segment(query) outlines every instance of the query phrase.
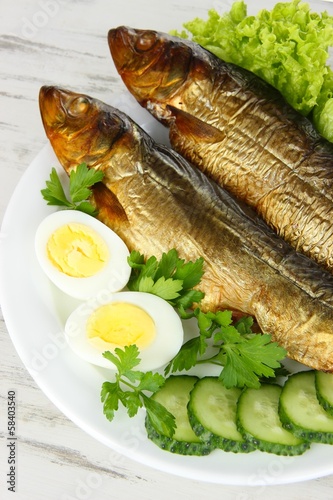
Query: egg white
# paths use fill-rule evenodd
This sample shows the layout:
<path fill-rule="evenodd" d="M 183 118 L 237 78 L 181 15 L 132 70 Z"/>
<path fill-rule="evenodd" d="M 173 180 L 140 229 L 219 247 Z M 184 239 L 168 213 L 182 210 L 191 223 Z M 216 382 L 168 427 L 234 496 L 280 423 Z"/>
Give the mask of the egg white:
<path fill-rule="evenodd" d="M 106 343 L 99 349 L 92 346 L 87 337 L 86 323 L 91 314 L 99 307 L 105 304 L 113 302 L 123 302 L 136 305 L 148 313 L 154 321 L 156 329 L 156 334 L 154 339 L 148 346 L 140 349 L 139 357 L 141 361 L 135 369 L 143 371 L 148 371 L 160 368 L 166 364 L 177 354 L 183 343 L 184 335 L 182 323 L 177 313 L 169 303 L 159 297 L 149 293 L 127 291 L 110 294 L 103 293 L 83 303 L 74 310 L 67 320 L 65 327 L 65 337 L 69 345 L 76 354 L 88 362 L 106 368 L 113 369 L 117 368 L 110 361 L 103 357 L 102 352 L 109 350 L 113 353 L 114 347 Z"/>
<path fill-rule="evenodd" d="M 40 224 L 36 232 L 35 239 L 35 249 L 36 255 L 41 267 L 50 280 L 61 290 L 65 293 L 77 299 L 85 300 L 95 295 L 103 289 L 113 292 L 123 289 L 129 280 L 131 269 L 127 261 L 129 254 L 129 250 L 121 238 L 103 223 L 91 216 L 82 212 L 74 210 L 64 210 L 55 212 L 45 218 Z M 53 232 L 60 227 L 70 223 L 78 223 L 86 225 L 96 232 L 103 239 L 107 246 L 109 251 L 109 259 L 101 270 L 93 276 L 87 277 L 71 277 L 62 272 L 55 267 L 47 256 L 47 243 Z"/>

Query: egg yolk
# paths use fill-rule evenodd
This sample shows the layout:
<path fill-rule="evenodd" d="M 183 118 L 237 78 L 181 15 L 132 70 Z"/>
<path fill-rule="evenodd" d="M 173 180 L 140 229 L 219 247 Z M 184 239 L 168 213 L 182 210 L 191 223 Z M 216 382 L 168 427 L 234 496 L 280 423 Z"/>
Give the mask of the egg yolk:
<path fill-rule="evenodd" d="M 129 345 L 136 344 L 138 348 L 143 348 L 150 344 L 156 335 L 156 329 L 154 321 L 148 313 L 140 307 L 134 304 L 118 302 L 113 302 L 102 306 L 95 310 L 88 319 L 87 324 L 87 336 L 97 348 L 106 349 L 104 343 L 111 344 L 115 347 L 123 347 Z"/>
<path fill-rule="evenodd" d="M 105 242 L 98 233 L 86 225 L 78 223 L 70 223 L 62 226 L 53 232 L 47 243 L 47 254 L 49 259 L 57 269 L 63 273 L 72 277 L 87 277 L 92 276 L 101 270 L 104 266 L 109 258 L 109 254 L 107 246 Z"/>

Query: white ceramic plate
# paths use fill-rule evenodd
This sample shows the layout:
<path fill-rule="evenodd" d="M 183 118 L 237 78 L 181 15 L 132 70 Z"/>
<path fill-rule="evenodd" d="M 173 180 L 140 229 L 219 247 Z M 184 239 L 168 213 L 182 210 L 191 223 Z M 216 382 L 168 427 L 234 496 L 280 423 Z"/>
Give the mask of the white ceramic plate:
<path fill-rule="evenodd" d="M 297 457 L 281 457 L 257 451 L 249 454 L 234 454 L 217 450 L 207 457 L 186 457 L 164 452 L 147 439 L 144 428 L 144 412 L 130 420 L 121 409 L 112 424 L 104 417 L 100 400 L 100 389 L 103 382 L 110 377 L 108 371 L 88 364 L 78 358 L 69 348 L 64 340 L 63 331 L 65 320 L 77 304 L 52 286 L 40 269 L 34 253 L 34 235 L 40 221 L 55 209 L 47 206 L 40 194 L 52 167 L 56 166 L 61 176 L 66 177 L 48 143 L 27 169 L 12 197 L 4 218 L 1 237 L 0 290 L 2 307 L 8 330 L 16 349 L 24 364 L 41 389 L 64 414 L 90 435 L 116 451 L 149 466 L 188 478 L 216 483 L 254 486 L 288 483 L 333 474 L 333 446 L 314 444 L 304 455 Z M 121 96 L 120 100 L 112 102 L 133 117 L 150 133 L 154 129 L 154 137 L 164 141 L 167 133 L 160 127 L 156 128 L 156 122 L 130 98 Z"/>

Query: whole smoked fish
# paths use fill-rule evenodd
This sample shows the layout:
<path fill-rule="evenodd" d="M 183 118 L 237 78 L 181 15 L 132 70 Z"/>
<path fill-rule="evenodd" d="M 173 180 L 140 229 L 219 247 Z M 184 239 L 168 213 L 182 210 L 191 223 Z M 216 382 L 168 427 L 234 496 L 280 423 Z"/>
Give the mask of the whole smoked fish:
<path fill-rule="evenodd" d="M 42 87 L 40 91 L 40 109 L 46 133 L 60 162 L 68 173 L 80 163 L 86 162 L 90 168 L 101 169 L 104 173 L 103 182 L 94 186 L 93 199 L 99 211 L 99 218 L 122 237 L 130 250 L 135 249 L 147 256 L 154 254 L 157 258 L 172 248 L 176 248 L 181 258 L 193 261 L 202 256 L 205 262 L 205 272 L 199 288 L 206 294 L 202 304 L 203 310 L 233 309 L 255 316 L 263 331 L 271 334 L 273 339 L 286 349 L 290 357 L 315 369 L 333 371 L 333 276 L 304 255 L 298 253 L 271 230 L 253 210 L 232 196 L 175 152 L 166 146 L 158 145 L 137 125 L 123 113 L 91 97 L 54 87 Z"/>
<path fill-rule="evenodd" d="M 246 70 L 224 62 L 195 43 L 157 32 L 120 27 L 109 31 L 108 41 L 114 63 L 125 84 L 134 97 L 157 118 L 170 127 L 170 140 L 172 147 L 222 186 L 254 208 L 274 230 L 297 250 L 303 252 L 331 271 L 333 267 L 333 145 L 320 137 L 309 121 L 291 108 L 274 88 Z"/>

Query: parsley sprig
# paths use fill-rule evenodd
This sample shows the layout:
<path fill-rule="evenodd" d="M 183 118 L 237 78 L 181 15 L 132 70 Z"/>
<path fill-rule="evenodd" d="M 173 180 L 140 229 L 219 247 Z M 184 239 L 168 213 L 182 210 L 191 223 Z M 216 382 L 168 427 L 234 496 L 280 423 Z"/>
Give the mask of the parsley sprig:
<path fill-rule="evenodd" d="M 146 391 L 154 393 L 164 384 L 165 380 L 161 374 L 149 371 L 144 372 L 133 370 L 140 362 L 139 354 L 139 350 L 136 345 L 124 346 L 124 349 L 116 348 L 113 355 L 110 351 L 106 351 L 103 356 L 116 366 L 117 371 L 114 382 L 107 381 L 103 383 L 101 393 L 101 400 L 103 404 L 103 410 L 106 417 L 109 421 L 112 421 L 118 408 L 120 402 L 126 409 L 129 417 L 135 416 L 140 408 L 144 406 L 148 414 L 156 429 L 161 433 L 171 437 L 175 430 L 175 418 L 166 408 L 146 395 Z"/>
<path fill-rule="evenodd" d="M 81 211 L 93 216 L 97 214 L 95 207 L 88 201 L 91 194 L 91 187 L 102 180 L 104 175 L 103 172 L 88 168 L 86 163 L 81 163 L 76 169 L 71 171 L 69 179 L 69 196 L 67 197 L 57 172 L 55 168 L 53 168 L 50 175 L 50 179 L 46 183 L 46 188 L 41 190 L 41 194 L 46 201 L 48 205 L 62 206 L 67 208 Z"/>
<path fill-rule="evenodd" d="M 260 334 L 252 332 L 253 318 L 249 317 L 243 317 L 238 322 L 233 322 L 231 311 L 226 310 L 215 313 L 210 312 L 204 313 L 198 308 L 192 313 L 197 320 L 199 331 L 199 335 L 185 343 L 178 353 L 168 365 L 165 370 L 166 375 L 172 372 L 188 370 L 197 364 L 212 363 L 222 367 L 219 377 L 227 388 L 236 387 L 251 387 L 256 388 L 260 387 L 261 379 L 275 377 L 277 369 L 281 367 L 280 362 L 286 355 L 286 351 L 276 343 L 272 342 L 270 334 Z M 203 357 L 210 345 L 216 352 L 210 357 Z"/>

